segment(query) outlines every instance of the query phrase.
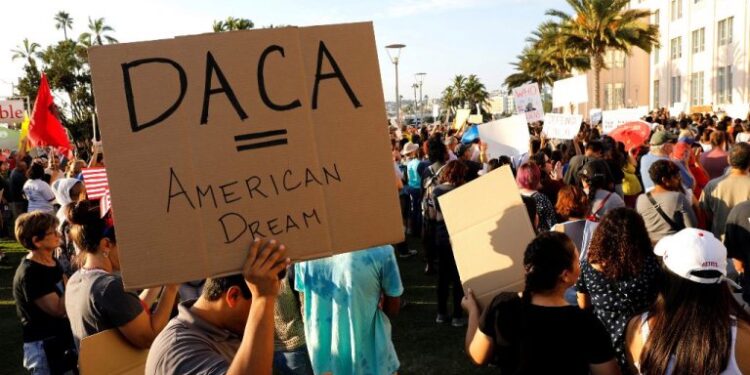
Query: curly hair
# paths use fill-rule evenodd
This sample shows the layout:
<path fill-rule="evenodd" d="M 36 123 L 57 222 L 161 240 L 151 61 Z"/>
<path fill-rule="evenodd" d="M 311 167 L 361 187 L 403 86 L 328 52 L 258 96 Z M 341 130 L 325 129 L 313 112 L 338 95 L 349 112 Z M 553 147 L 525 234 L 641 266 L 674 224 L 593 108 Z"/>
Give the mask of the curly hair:
<path fill-rule="evenodd" d="M 588 211 L 588 197 L 582 189 L 573 185 L 565 185 L 558 191 L 558 198 L 554 209 L 562 221 L 567 221 L 571 218 L 584 218 Z"/>
<path fill-rule="evenodd" d="M 452 184 L 456 187 L 463 185 L 466 181 L 466 177 L 468 173 L 468 168 L 465 163 L 459 160 L 453 160 L 446 164 L 441 173 L 439 179 L 440 183 L 448 183 Z"/>
<path fill-rule="evenodd" d="M 649 257 L 655 257 L 650 240 L 643 218 L 635 210 L 625 207 L 610 210 L 603 218 L 594 232 L 588 251 L 587 261 L 591 264 L 599 264 L 605 277 L 611 280 L 621 280 L 637 275 Z"/>

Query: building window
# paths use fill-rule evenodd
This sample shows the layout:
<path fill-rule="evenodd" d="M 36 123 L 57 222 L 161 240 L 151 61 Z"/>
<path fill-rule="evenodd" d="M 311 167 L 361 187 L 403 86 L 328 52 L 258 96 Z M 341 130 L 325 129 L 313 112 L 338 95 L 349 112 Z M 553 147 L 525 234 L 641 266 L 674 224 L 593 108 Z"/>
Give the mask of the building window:
<path fill-rule="evenodd" d="M 604 102 L 605 110 L 611 110 L 612 108 L 612 92 L 613 86 L 610 82 L 610 84 L 605 84 L 604 91 Z"/>
<path fill-rule="evenodd" d="M 691 105 L 696 106 L 702 105 L 704 102 L 704 73 L 702 72 L 692 73 L 690 82 L 691 88 Z"/>
<path fill-rule="evenodd" d="M 621 51 L 613 50 L 608 50 L 605 55 L 605 63 L 608 68 L 623 68 L 625 64 L 625 52 Z"/>
<path fill-rule="evenodd" d="M 732 102 L 732 71 L 731 66 L 727 66 L 718 68 L 717 75 L 717 81 L 718 103 L 721 104 L 728 104 Z"/>
<path fill-rule="evenodd" d="M 671 20 L 674 21 L 679 19 L 682 18 L 682 0 L 671 0 Z"/>
<path fill-rule="evenodd" d="M 613 104 L 613 108 L 616 109 L 624 108 L 625 97 L 624 92 L 624 84 L 622 83 L 617 83 L 614 85 L 613 96 L 614 97 Z"/>
<path fill-rule="evenodd" d="M 653 85 L 653 99 L 654 107 L 656 108 L 660 108 L 659 95 L 659 91 L 660 89 L 659 84 L 659 80 L 654 80 Z"/>
<path fill-rule="evenodd" d="M 700 28 L 692 32 L 692 53 L 695 54 L 705 51 L 705 28 Z"/>
<path fill-rule="evenodd" d="M 675 77 L 671 77 L 671 103 L 672 107 L 675 103 L 677 103 L 681 101 L 681 76 L 673 76 Z"/>
<path fill-rule="evenodd" d="M 659 62 L 660 48 L 658 47 L 654 47 L 653 51 L 654 57 L 654 64 L 658 64 Z"/>
<path fill-rule="evenodd" d="M 659 26 L 660 22 L 660 10 L 656 9 L 653 14 L 654 18 L 653 24 L 657 26 Z"/>
<path fill-rule="evenodd" d="M 682 57 L 682 48 L 681 37 L 676 37 L 678 38 L 673 38 L 671 41 L 671 59 L 677 59 Z"/>
<path fill-rule="evenodd" d="M 733 17 L 729 17 L 718 22 L 717 32 L 718 38 L 718 45 L 726 45 L 732 43 L 733 33 Z"/>

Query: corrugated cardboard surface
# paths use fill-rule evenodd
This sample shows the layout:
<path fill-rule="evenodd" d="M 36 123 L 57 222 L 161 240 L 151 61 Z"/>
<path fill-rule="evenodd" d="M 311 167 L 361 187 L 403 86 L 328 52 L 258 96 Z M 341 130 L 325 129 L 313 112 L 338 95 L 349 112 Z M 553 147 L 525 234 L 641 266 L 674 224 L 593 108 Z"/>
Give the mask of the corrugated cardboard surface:
<path fill-rule="evenodd" d="M 276 238 L 285 243 L 292 259 L 310 259 L 399 241 L 403 237 L 397 193 L 395 187 L 372 23 L 362 23 L 302 28 L 286 28 L 207 34 L 157 41 L 91 48 L 89 54 L 109 177 L 125 285 L 131 289 L 239 272 L 253 235 L 249 228 L 255 225 L 255 236 Z M 184 69 L 186 80 L 185 97 L 173 114 L 161 123 L 132 132 L 125 92 L 122 64 L 153 57 L 172 59 Z M 148 63 L 130 69 L 135 106 L 140 124 L 155 118 L 179 98 L 179 72 L 169 64 Z M 209 96 L 207 123 L 201 125 L 209 51 L 228 84 L 222 85 L 216 70 L 210 76 L 210 89 L 231 88 L 241 109 L 236 109 L 223 91 Z M 327 51 L 321 61 L 317 108 L 313 110 L 313 93 L 321 40 Z M 238 151 L 238 146 L 286 138 L 286 145 Z M 261 98 L 261 76 L 270 102 L 283 106 L 299 101 L 299 106 L 286 110 L 270 109 Z M 237 141 L 234 137 L 283 129 L 286 134 Z M 332 65 L 332 58 L 357 99 L 357 105 L 350 99 Z M 262 72 L 258 69 L 262 53 L 270 46 L 279 46 L 267 54 Z"/>
<path fill-rule="evenodd" d="M 506 166 L 498 169 L 438 198 L 449 233 L 457 266 L 464 288 L 471 288 L 482 307 L 488 306 L 494 296 L 504 291 L 519 291 L 523 289 L 524 279 L 523 256 L 526 246 L 535 236 L 524 205 L 517 188 L 510 168 Z"/>
<path fill-rule="evenodd" d="M 80 375 L 99 375 L 103 374 L 114 375 L 140 375 L 144 374 L 148 351 L 135 348 L 127 342 L 117 329 L 112 329 L 81 339 L 79 359 Z"/>

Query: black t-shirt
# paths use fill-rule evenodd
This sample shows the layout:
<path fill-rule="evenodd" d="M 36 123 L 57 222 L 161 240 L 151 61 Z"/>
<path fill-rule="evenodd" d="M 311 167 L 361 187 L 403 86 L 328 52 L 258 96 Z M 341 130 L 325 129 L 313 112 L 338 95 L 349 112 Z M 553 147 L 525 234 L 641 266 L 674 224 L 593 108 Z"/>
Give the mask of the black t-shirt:
<path fill-rule="evenodd" d="M 484 310 L 479 323 L 479 330 L 491 338 L 494 344 L 495 360 L 502 374 L 545 374 L 588 375 L 590 364 L 600 364 L 614 359 L 614 352 L 607 333 L 600 321 L 590 312 L 584 311 L 575 306 L 555 307 L 546 307 L 534 305 L 524 301 L 513 293 L 503 293 L 494 298 L 491 304 Z"/>
<path fill-rule="evenodd" d="M 68 319 L 50 316 L 38 307 L 34 301 L 50 293 L 55 293 L 62 298 L 64 292 L 62 268 L 57 264 L 52 267 L 46 266 L 31 260 L 24 258 L 21 262 L 16 271 L 13 282 L 13 294 L 16 305 L 17 314 L 22 324 L 24 342 L 32 342 L 63 334 L 69 335 L 70 327 Z"/>
<path fill-rule="evenodd" d="M 22 202 L 26 199 L 23 198 L 23 187 L 27 179 L 25 175 L 21 172 L 15 169 L 11 173 L 9 178 L 10 182 L 9 184 L 10 189 L 9 202 Z"/>

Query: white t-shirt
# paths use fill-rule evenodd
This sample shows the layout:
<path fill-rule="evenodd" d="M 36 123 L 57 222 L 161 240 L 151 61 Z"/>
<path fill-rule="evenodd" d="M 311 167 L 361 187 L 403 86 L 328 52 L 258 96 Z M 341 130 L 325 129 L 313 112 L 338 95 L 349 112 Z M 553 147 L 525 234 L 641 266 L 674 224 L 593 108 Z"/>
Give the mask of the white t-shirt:
<path fill-rule="evenodd" d="M 40 179 L 34 180 L 30 179 L 25 182 L 23 188 L 23 192 L 28 201 L 28 208 L 27 212 L 40 211 L 51 213 L 54 213 L 53 203 L 55 199 L 55 196 L 50 186 L 44 181 Z"/>

